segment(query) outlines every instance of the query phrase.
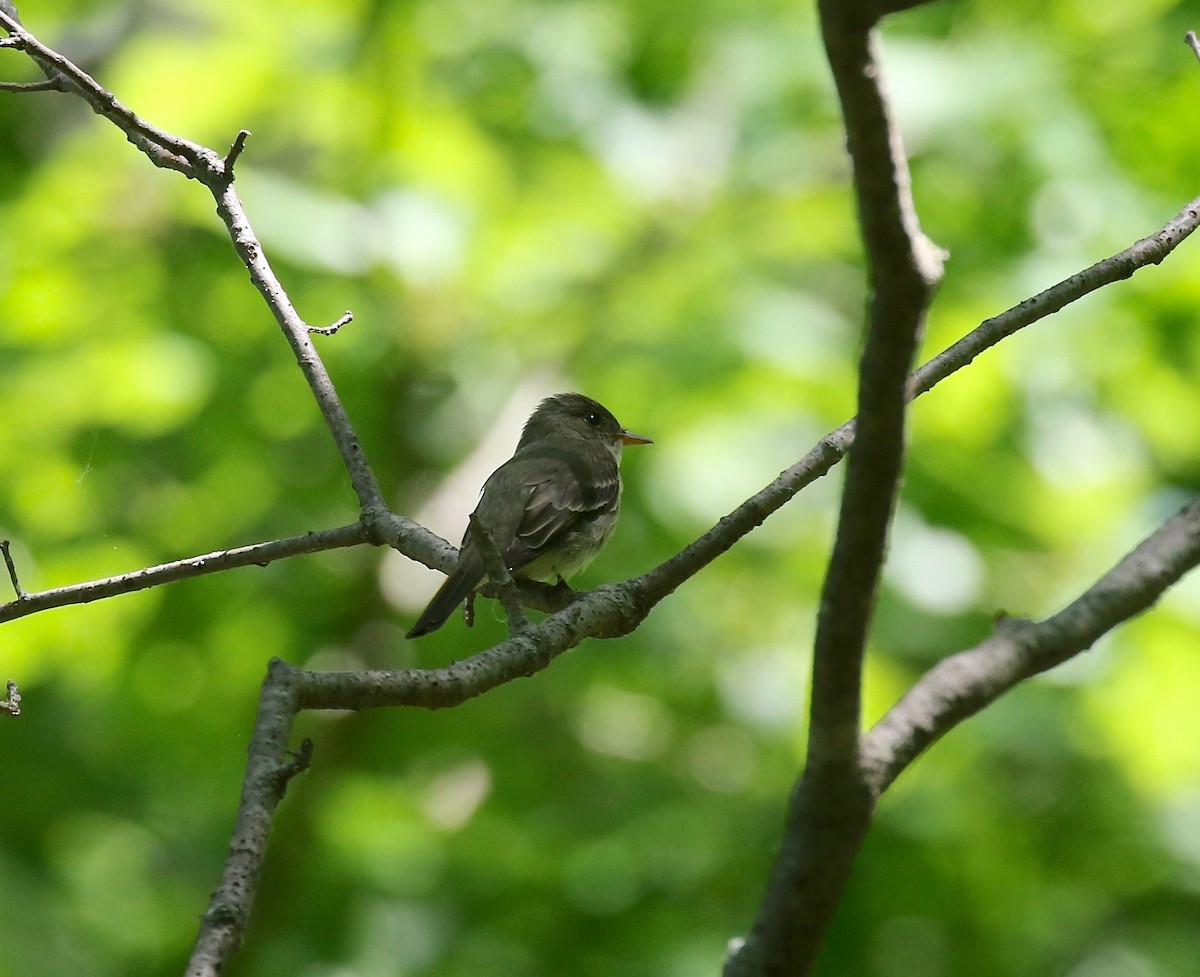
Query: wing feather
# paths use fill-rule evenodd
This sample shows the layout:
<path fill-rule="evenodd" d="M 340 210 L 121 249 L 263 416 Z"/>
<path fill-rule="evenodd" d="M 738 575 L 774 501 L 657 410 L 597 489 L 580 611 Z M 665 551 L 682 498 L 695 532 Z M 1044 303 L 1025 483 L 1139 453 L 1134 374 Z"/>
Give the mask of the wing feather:
<path fill-rule="evenodd" d="M 608 452 L 587 459 L 577 451 L 546 449 L 518 454 L 498 470 L 494 478 L 507 468 L 504 481 L 523 486 L 525 493 L 524 507 L 510 506 L 505 513 L 479 513 L 497 539 L 510 541 L 504 555 L 510 570 L 517 572 L 585 522 L 615 512 L 620 500 L 620 482 L 616 461 Z M 489 497 L 485 487 L 484 500 Z"/>

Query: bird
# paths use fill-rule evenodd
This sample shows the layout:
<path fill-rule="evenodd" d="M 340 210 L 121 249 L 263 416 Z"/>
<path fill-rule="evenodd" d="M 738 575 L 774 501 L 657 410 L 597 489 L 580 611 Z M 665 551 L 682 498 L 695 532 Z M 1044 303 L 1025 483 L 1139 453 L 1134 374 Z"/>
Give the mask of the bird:
<path fill-rule="evenodd" d="M 560 583 L 590 564 L 612 534 L 618 515 L 622 488 L 619 467 L 623 446 L 653 444 L 650 438 L 625 430 L 609 410 L 592 398 L 571 391 L 550 396 L 539 403 L 526 422 L 513 456 L 488 476 L 472 517 L 488 531 L 513 577 Z M 456 565 L 407 634 L 409 640 L 438 630 L 461 603 L 482 585 L 488 573 L 474 533 L 468 527 L 460 548 Z"/>

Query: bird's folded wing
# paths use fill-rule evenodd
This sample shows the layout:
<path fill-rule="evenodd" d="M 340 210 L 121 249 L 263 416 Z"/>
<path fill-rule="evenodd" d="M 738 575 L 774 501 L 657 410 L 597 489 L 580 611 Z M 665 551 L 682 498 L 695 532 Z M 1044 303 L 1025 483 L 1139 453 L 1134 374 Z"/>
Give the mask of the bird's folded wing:
<path fill-rule="evenodd" d="M 505 555 L 511 569 L 516 570 L 556 544 L 563 536 L 582 523 L 613 511 L 619 503 L 620 483 L 615 461 L 596 470 L 588 467 L 576 453 L 557 452 L 526 459 L 514 459 L 513 465 L 529 460 L 525 504 L 510 547 Z"/>

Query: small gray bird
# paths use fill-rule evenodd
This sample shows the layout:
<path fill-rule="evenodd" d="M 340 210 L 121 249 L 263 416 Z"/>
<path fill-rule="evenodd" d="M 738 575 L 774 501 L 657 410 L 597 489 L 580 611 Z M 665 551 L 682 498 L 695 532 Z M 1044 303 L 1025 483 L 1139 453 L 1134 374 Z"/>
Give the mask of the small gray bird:
<path fill-rule="evenodd" d="M 512 575 L 542 581 L 560 581 L 585 568 L 596 556 L 614 530 L 620 504 L 621 482 L 618 465 L 624 445 L 650 444 L 652 439 L 624 430 L 613 414 L 596 401 L 576 393 L 561 393 L 543 400 L 527 420 L 514 455 L 487 479 L 474 515 L 490 533 Z M 413 639 L 439 629 L 458 605 L 485 581 L 485 562 L 469 529 L 464 536 L 456 566 L 406 636 Z"/>

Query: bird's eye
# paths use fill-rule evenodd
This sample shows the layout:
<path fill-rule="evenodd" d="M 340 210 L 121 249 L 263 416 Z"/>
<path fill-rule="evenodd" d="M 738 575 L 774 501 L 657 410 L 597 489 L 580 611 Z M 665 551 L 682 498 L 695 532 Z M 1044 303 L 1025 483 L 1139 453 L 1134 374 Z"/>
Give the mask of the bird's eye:
<path fill-rule="evenodd" d="M 587 424 L 594 427 L 598 426 L 600 422 L 600 418 L 596 413 L 592 412 L 585 415 L 584 419 Z"/>

